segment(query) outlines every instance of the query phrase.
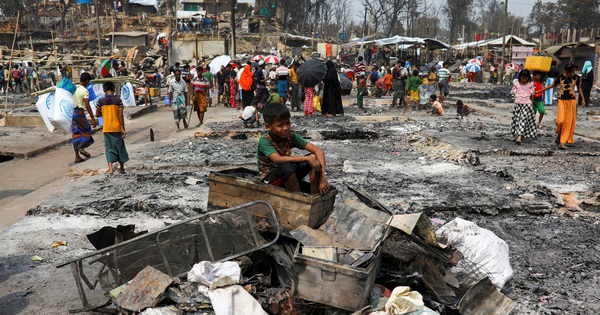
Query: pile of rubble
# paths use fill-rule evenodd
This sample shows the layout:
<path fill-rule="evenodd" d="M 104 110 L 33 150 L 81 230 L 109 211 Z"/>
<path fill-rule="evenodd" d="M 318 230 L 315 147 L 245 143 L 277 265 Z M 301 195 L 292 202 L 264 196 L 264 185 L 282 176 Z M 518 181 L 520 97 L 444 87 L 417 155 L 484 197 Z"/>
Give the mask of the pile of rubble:
<path fill-rule="evenodd" d="M 360 200 L 348 199 L 335 205 L 336 189 L 323 196 L 292 192 L 255 181 L 253 171 L 239 168 L 210 173 L 209 180 L 208 212 L 176 223 L 154 232 L 135 232 L 135 226 L 106 227 L 88 236 L 96 251 L 61 265 L 71 266 L 82 303 L 82 311 L 100 311 L 105 313 L 158 315 L 189 314 L 357 314 L 509 314 L 516 304 L 501 292 L 510 292 L 509 281 L 513 274 L 509 261 L 508 245 L 491 231 L 481 228 L 474 223 L 457 218 L 449 222 L 434 218 L 430 219 L 422 213 L 400 214 L 393 212 L 363 189 L 348 187 Z"/>

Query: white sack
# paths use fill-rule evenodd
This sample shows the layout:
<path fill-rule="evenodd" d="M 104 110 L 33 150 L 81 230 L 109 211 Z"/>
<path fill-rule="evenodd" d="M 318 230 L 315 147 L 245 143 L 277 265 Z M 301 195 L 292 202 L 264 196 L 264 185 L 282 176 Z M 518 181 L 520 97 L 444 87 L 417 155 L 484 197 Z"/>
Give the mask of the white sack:
<path fill-rule="evenodd" d="M 121 89 L 121 99 L 125 107 L 130 106 L 136 106 L 134 92 L 133 85 L 132 87 L 131 83 L 127 82 Z"/>
<path fill-rule="evenodd" d="M 497 288 L 501 289 L 508 280 L 512 277 L 513 273 L 509 260 L 509 248 L 506 242 L 487 229 L 482 228 L 472 222 L 458 218 L 456 218 L 440 228 L 436 231 L 436 235 L 439 241 L 455 248 L 463 254 L 456 267 L 451 268 L 454 274 L 461 286 L 471 287 L 484 277 L 489 277 L 491 281 Z"/>
<path fill-rule="evenodd" d="M 71 127 L 74 104 L 73 95 L 66 90 L 57 87 L 54 96 L 54 100 L 53 104 L 50 109 L 50 114 L 48 118 L 51 124 L 58 130 L 67 134 L 71 134 Z"/>
<path fill-rule="evenodd" d="M 36 107 L 44 122 L 49 131 L 52 132 L 56 129 L 51 123 L 48 117 L 49 117 L 54 101 L 54 93 L 45 93 L 47 94 L 40 95 L 36 103 Z"/>

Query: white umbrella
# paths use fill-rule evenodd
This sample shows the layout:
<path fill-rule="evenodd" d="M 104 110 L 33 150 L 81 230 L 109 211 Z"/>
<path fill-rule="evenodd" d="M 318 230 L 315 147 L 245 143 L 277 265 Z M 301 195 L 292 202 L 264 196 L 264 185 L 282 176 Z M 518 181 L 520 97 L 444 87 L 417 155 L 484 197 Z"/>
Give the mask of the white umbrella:
<path fill-rule="evenodd" d="M 227 55 L 222 55 L 217 57 L 209 64 L 210 72 L 214 74 L 215 74 L 220 71 L 220 66 L 225 66 L 231 61 L 231 57 Z"/>

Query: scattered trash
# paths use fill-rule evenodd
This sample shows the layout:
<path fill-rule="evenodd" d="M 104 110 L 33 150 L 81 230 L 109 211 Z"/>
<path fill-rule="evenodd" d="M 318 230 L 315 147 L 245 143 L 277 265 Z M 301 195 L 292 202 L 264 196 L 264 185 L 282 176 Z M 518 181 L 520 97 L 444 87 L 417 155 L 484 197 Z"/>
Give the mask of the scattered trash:
<path fill-rule="evenodd" d="M 58 242 L 54 242 L 51 246 L 53 248 L 55 248 L 61 246 L 67 246 L 67 242 L 65 241 L 56 241 Z"/>
<path fill-rule="evenodd" d="M 131 280 L 145 267 L 150 266 L 165 272 L 170 278 L 185 274 L 191 270 L 195 262 L 207 260 L 216 261 L 227 261 L 271 246 L 276 242 L 280 234 L 278 222 L 272 207 L 263 201 L 256 201 L 238 207 L 205 213 L 169 226 L 105 248 L 57 266 L 62 267 L 70 264 L 82 304 L 82 311 L 90 311 L 106 304 L 102 294 L 86 294 L 84 290 L 103 290 L 106 295 L 116 287 Z M 258 224 L 266 219 L 273 232 L 266 237 L 259 233 Z M 105 229 L 110 236 L 112 229 Z M 114 242 L 114 238 L 108 237 L 108 240 Z"/>
<path fill-rule="evenodd" d="M 35 255 L 36 256 L 32 256 L 31 259 L 33 261 L 39 261 L 39 262 L 43 261 L 43 258 L 39 256 Z"/>

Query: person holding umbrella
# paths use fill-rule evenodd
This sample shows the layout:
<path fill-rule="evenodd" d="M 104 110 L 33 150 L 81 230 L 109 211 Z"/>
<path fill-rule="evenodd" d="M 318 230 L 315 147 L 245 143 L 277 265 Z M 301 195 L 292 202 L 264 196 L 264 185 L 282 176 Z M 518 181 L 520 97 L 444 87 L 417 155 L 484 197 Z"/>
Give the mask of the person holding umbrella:
<path fill-rule="evenodd" d="M 325 116 L 332 117 L 336 115 L 343 115 L 344 113 L 341 97 L 341 88 L 340 83 L 336 69 L 333 61 L 329 60 L 326 63 L 327 71 L 323 79 L 324 85 L 323 96 L 322 109 L 321 111 Z"/>
<path fill-rule="evenodd" d="M 320 83 L 323 78 L 325 74 L 325 67 L 321 61 L 314 59 L 310 59 L 304 63 L 298 68 L 297 73 L 297 79 L 299 84 L 304 87 L 305 96 L 304 107 L 304 115 L 312 115 L 315 110 L 314 106 L 315 86 Z"/>

